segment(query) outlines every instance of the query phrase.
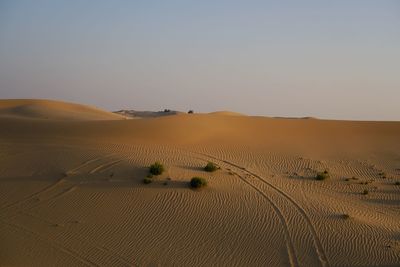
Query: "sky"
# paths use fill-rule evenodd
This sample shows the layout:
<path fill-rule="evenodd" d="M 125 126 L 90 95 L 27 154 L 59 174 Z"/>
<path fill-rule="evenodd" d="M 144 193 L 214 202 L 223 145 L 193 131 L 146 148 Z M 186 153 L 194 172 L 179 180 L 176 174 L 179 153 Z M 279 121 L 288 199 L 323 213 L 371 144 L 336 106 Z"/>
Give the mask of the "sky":
<path fill-rule="evenodd" d="M 129 109 L 144 110 L 162 110 L 166 108 L 175 110 L 205 112 L 228 110 L 254 115 L 299 117 L 306 116 L 331 119 L 378 120 L 400 120 L 400 1 L 373 0 L 301 1 L 205 0 L 201 1 L 177 0 L 143 1 L 37 0 L 0 0 L 0 98 L 38 98 L 55 99 L 92 105 L 109 110 Z"/>

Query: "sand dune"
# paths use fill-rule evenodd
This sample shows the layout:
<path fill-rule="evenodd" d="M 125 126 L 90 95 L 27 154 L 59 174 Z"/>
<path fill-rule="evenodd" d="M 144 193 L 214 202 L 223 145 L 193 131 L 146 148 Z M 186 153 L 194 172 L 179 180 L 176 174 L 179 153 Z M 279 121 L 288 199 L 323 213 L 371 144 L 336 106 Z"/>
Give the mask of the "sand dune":
<path fill-rule="evenodd" d="M 51 100 L 20 99 L 16 99 L 14 100 L 0 100 L 0 117 L 20 118 L 29 119 L 65 120 L 112 120 L 125 119 L 125 116 L 120 115 L 109 112 L 93 107 L 82 105 Z"/>
<path fill-rule="evenodd" d="M 227 116 L 219 114 L 186 114 L 138 120 L 110 120 L 95 121 L 101 118 L 108 118 L 109 113 L 92 111 L 79 105 L 55 105 L 47 102 L 33 101 L 40 111 L 26 117 L 41 118 L 56 109 L 63 113 L 52 120 L 36 119 L 22 120 L 6 112 L 0 111 L 0 128 L 0 264 L 7 266 L 146 266 L 150 265 L 177 266 L 398 266 L 400 262 L 400 186 L 394 184 L 400 180 L 400 123 L 284 119 L 244 116 Z M 157 160 L 163 162 L 167 170 L 151 184 L 146 185 L 141 182 L 147 174 L 147 166 Z M 209 181 L 208 187 L 199 191 L 189 189 L 188 182 L 192 176 L 202 176 Z M 215 173 L 206 173 L 201 168 L 209 161 L 215 162 L 222 168 Z M 21 106 L 23 102 L 2 100 L 0 110 Z M 314 180 L 316 173 L 328 169 L 331 177 L 323 181 Z"/>

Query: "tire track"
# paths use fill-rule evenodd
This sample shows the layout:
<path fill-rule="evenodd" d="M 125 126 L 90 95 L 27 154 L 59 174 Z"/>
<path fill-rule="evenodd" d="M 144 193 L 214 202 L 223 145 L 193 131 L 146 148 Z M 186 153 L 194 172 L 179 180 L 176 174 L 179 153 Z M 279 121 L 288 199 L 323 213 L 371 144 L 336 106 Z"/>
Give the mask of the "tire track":
<path fill-rule="evenodd" d="M 200 153 L 189 151 L 191 153 L 197 154 L 221 162 L 230 166 L 238 169 L 243 172 L 256 178 L 264 184 L 272 189 L 284 198 L 296 208 L 296 209 L 305 220 L 312 235 L 314 243 L 315 248 L 320 262 L 322 266 L 329 266 L 329 262 L 320 240 L 314 226 L 311 221 L 311 220 L 303 208 L 291 197 L 286 193 L 274 185 L 268 182 L 260 176 L 248 170 L 244 167 L 229 161 L 212 156 L 204 153 Z M 239 177 L 253 188 L 264 196 L 266 196 L 264 192 L 260 189 L 239 175 Z M 269 202 L 276 206 L 270 199 Z"/>
<path fill-rule="evenodd" d="M 118 164 L 124 160 L 122 159 L 118 160 L 116 160 L 111 162 L 107 162 L 96 167 L 89 172 L 91 174 L 98 172 L 103 172 L 108 169 Z"/>
<path fill-rule="evenodd" d="M 232 172 L 235 174 L 244 182 L 255 190 L 260 194 L 270 203 L 280 220 L 283 226 L 287 250 L 288 250 L 288 255 L 291 267 L 292 266 L 299 266 L 298 260 L 296 256 L 295 248 L 290 236 L 289 229 L 287 222 L 281 211 L 277 205 L 263 192 L 258 188 L 245 179 L 244 177 L 235 172 Z"/>
<path fill-rule="evenodd" d="M 67 176 L 68 175 L 72 175 L 78 173 L 78 171 L 88 166 L 93 163 L 97 162 L 103 159 L 106 159 L 116 154 L 112 153 L 105 156 L 93 158 L 84 162 L 81 164 L 70 170 L 66 171 Z"/>
<path fill-rule="evenodd" d="M 0 222 L 12 228 L 14 228 L 31 236 L 33 236 L 41 241 L 50 245 L 63 252 L 78 261 L 88 266 L 99 266 L 93 262 L 89 259 L 85 258 L 76 252 L 72 250 L 67 248 L 56 242 L 43 237 L 37 233 L 36 233 L 25 228 L 24 227 L 9 223 L 2 220 L 0 220 Z"/>
<path fill-rule="evenodd" d="M 76 184 L 68 185 L 64 188 L 62 187 L 60 188 L 61 185 L 67 181 L 65 179 L 61 179 L 54 184 L 50 186 L 45 190 L 43 190 L 39 193 L 35 194 L 31 197 L 20 201 L 14 205 L 7 208 L 15 208 L 7 212 L 5 208 L 1 211 L 0 218 L 10 218 L 14 217 L 20 213 L 20 212 L 24 212 L 30 210 L 39 206 L 47 202 L 60 198 L 69 193 L 73 191 L 77 188 Z M 42 200 L 40 196 L 45 193 L 49 193 L 50 196 Z M 17 206 L 20 205 L 20 207 Z"/>
<path fill-rule="evenodd" d="M 5 210 L 9 208 L 15 207 L 15 206 L 20 204 L 23 202 L 35 199 L 37 197 L 41 194 L 45 193 L 53 189 L 59 185 L 61 184 L 64 179 L 62 178 L 60 179 L 54 183 L 48 186 L 43 188 L 43 189 L 36 192 L 26 197 L 15 202 L 4 206 L 0 208 L 0 212 L 2 213 L 4 209 Z"/>

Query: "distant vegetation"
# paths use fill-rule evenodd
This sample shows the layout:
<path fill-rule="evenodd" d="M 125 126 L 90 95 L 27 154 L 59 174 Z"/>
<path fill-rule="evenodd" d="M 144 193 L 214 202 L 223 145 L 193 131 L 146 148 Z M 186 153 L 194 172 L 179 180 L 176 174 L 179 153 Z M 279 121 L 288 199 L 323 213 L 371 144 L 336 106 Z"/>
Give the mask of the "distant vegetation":
<path fill-rule="evenodd" d="M 193 177 L 190 182 L 190 186 L 193 188 L 201 188 L 207 186 L 207 182 L 204 178 L 200 177 Z"/>
<path fill-rule="evenodd" d="M 325 172 L 321 172 L 316 175 L 315 179 L 318 180 L 324 180 L 328 178 L 329 178 L 329 174 L 327 170 L 323 171 Z"/>
<path fill-rule="evenodd" d="M 148 177 L 147 177 L 143 179 L 143 183 L 145 184 L 149 184 L 152 183 L 152 179 Z"/>
<path fill-rule="evenodd" d="M 189 114 L 193 114 L 195 112 L 193 110 L 189 110 L 188 113 Z"/>
<path fill-rule="evenodd" d="M 213 172 L 219 169 L 219 168 L 216 164 L 212 162 L 208 162 L 206 166 L 204 168 L 205 171 L 209 172 Z"/>
<path fill-rule="evenodd" d="M 150 165 L 149 170 L 150 174 L 155 175 L 159 175 L 163 173 L 164 171 L 165 170 L 163 165 L 159 162 L 155 162 L 154 164 Z"/>
<path fill-rule="evenodd" d="M 384 179 L 388 177 L 387 176 L 385 172 L 380 172 L 378 175 L 382 178 Z"/>

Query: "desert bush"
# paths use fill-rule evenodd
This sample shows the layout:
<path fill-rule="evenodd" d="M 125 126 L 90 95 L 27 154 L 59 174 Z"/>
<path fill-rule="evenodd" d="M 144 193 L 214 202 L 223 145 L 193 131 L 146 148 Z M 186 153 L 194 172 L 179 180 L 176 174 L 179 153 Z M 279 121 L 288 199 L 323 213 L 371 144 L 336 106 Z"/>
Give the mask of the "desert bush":
<path fill-rule="evenodd" d="M 396 180 L 395 185 L 400 185 L 400 181 L 397 181 Z"/>
<path fill-rule="evenodd" d="M 209 172 L 213 172 L 217 170 L 218 168 L 218 166 L 212 162 L 208 162 L 206 166 L 204 168 L 205 171 Z"/>
<path fill-rule="evenodd" d="M 341 218 L 342 217 L 344 219 L 349 219 L 350 218 L 349 214 L 342 214 Z"/>
<path fill-rule="evenodd" d="M 193 177 L 190 182 L 190 186 L 193 188 L 199 188 L 203 187 L 207 185 L 207 183 L 206 179 L 205 179 L 201 177 Z"/>
<path fill-rule="evenodd" d="M 323 172 L 317 173 L 316 177 L 314 178 L 317 180 L 324 180 L 328 178 L 329 178 L 329 174 L 327 170 L 326 170 Z"/>
<path fill-rule="evenodd" d="M 154 164 L 150 165 L 149 170 L 150 174 L 155 175 L 159 175 L 163 173 L 164 171 L 165 170 L 163 165 L 159 162 L 155 162 Z"/>
<path fill-rule="evenodd" d="M 143 180 L 144 185 L 145 184 L 149 184 L 152 183 L 152 179 L 147 177 L 146 176 Z"/>
<path fill-rule="evenodd" d="M 369 191 L 365 189 L 362 193 L 363 195 L 367 195 L 369 192 Z"/>
<path fill-rule="evenodd" d="M 193 110 L 189 110 L 188 113 L 189 114 L 193 114 L 195 112 Z"/>

